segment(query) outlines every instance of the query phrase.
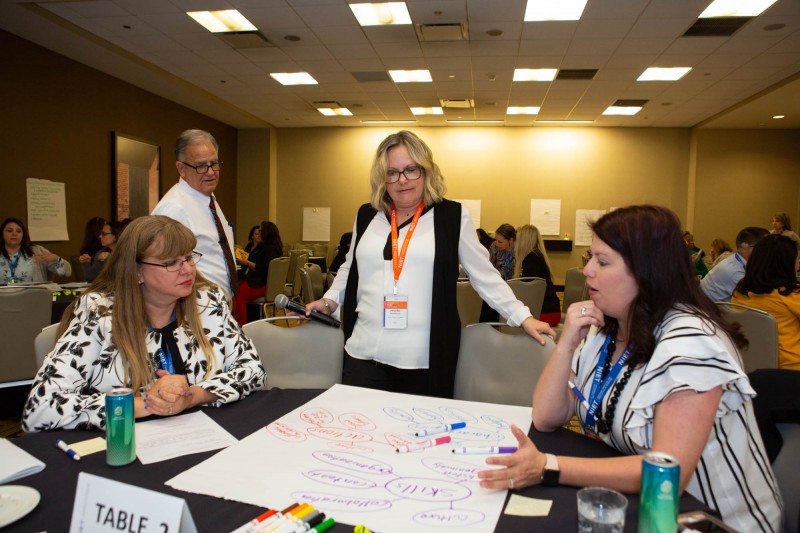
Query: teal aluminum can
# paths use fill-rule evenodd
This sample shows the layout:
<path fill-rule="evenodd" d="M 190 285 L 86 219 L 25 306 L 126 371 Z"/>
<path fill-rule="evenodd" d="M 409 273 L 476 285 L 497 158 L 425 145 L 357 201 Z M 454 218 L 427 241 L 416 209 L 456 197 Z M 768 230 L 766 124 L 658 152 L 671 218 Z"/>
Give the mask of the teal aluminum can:
<path fill-rule="evenodd" d="M 129 464 L 136 459 L 134 413 L 134 398 L 133 391 L 128 388 L 116 388 L 106 394 L 106 428 L 107 464 L 113 466 L 121 466 Z"/>
<path fill-rule="evenodd" d="M 680 468 L 678 460 L 673 456 L 660 452 L 649 452 L 643 457 L 638 524 L 638 533 L 675 533 L 677 529 L 677 519 L 679 503 Z"/>

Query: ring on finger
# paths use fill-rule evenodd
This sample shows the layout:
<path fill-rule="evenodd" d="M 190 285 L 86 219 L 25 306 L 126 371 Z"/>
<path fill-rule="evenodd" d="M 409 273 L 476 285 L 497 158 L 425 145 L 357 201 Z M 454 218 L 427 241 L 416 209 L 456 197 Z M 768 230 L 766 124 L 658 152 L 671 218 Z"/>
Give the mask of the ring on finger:
<path fill-rule="evenodd" d="M 584 307 L 581 307 L 581 317 L 585 317 L 587 313 L 587 309 L 584 305 Z"/>
<path fill-rule="evenodd" d="M 168 413 L 171 414 L 172 414 L 173 410 L 173 407 L 170 406 L 168 409 Z"/>
<path fill-rule="evenodd" d="M 514 479 L 512 478 L 508 478 L 508 483 L 509 489 L 514 489 L 515 485 Z"/>

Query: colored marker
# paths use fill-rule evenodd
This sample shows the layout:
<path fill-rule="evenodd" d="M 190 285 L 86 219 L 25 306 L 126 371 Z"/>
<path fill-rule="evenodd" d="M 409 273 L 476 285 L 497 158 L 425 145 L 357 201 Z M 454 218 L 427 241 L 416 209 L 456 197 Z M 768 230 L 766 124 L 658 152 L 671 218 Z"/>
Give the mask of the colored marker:
<path fill-rule="evenodd" d="M 322 533 L 332 528 L 336 521 L 332 518 L 328 518 L 328 519 L 314 527 L 313 530 L 317 533 Z"/>
<path fill-rule="evenodd" d="M 70 457 L 76 461 L 80 461 L 81 458 L 79 454 L 70 448 L 68 444 L 61 440 L 57 440 L 56 443 L 57 447 L 66 453 Z"/>
<path fill-rule="evenodd" d="M 507 447 L 501 446 L 499 447 L 469 447 L 453 448 L 451 453 L 458 454 L 510 454 L 518 451 L 518 447 Z"/>
<path fill-rule="evenodd" d="M 264 513 L 248 522 L 235 530 L 231 533 L 247 533 L 254 530 L 256 526 L 268 519 L 272 515 L 276 514 L 277 510 L 269 510 Z"/>
<path fill-rule="evenodd" d="M 458 422 L 451 424 L 445 424 L 440 426 L 436 426 L 431 428 L 419 430 L 420 431 L 415 432 L 415 436 L 420 437 L 440 433 L 449 432 L 466 427 L 466 422 Z"/>
<path fill-rule="evenodd" d="M 451 441 L 451 437 L 449 435 L 425 441 L 415 443 L 408 445 L 404 445 L 396 448 L 396 453 L 406 453 L 415 451 L 447 443 Z"/>
<path fill-rule="evenodd" d="M 582 393 L 576 386 L 572 381 L 568 381 L 568 385 L 586 409 L 589 409 L 589 404 L 585 397 L 584 397 Z"/>

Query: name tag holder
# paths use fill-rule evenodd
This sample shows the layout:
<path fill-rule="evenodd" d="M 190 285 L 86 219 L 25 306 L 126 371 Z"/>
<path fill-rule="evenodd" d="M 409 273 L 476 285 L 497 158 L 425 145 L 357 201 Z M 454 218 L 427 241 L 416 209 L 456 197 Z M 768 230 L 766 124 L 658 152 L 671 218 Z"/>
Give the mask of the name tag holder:
<path fill-rule="evenodd" d="M 408 322 L 408 297 L 404 295 L 394 294 L 384 296 L 384 329 L 403 329 L 407 328 Z"/>

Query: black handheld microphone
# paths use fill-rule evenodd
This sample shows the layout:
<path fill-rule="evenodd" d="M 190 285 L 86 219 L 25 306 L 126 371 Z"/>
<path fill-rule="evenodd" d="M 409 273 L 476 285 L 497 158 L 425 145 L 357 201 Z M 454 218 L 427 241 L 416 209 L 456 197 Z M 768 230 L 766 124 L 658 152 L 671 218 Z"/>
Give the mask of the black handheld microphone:
<path fill-rule="evenodd" d="M 306 312 L 305 306 L 291 300 L 285 294 L 278 294 L 275 299 L 275 303 L 276 307 L 289 310 L 304 316 Z M 330 316 L 315 310 L 312 310 L 308 318 L 324 324 L 331 327 L 340 328 L 341 324 L 339 321 Z"/>

